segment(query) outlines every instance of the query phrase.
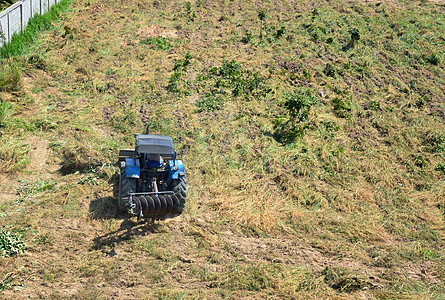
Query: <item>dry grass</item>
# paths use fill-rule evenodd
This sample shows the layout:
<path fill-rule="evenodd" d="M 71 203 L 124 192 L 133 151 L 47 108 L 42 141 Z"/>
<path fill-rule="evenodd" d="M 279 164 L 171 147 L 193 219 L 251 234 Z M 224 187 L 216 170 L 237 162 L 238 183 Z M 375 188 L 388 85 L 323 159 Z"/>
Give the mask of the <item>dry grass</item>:
<path fill-rule="evenodd" d="M 10 225 L 22 232 L 29 247 L 24 254 L 0 260 L 0 289 L 4 298 L 160 298 L 164 299 L 203 298 L 383 298 L 442 298 L 444 294 L 444 174 L 440 166 L 445 164 L 445 97 L 442 6 L 431 3 L 372 3 L 333 1 L 316 4 L 281 1 L 270 3 L 236 2 L 138 1 L 111 2 L 78 0 L 53 29 L 43 34 L 30 50 L 15 59 L 22 68 L 19 92 L 9 90 L 0 95 L 15 108 L 1 119 L 0 163 L 4 172 L 15 170 L 11 175 L 0 174 L 0 226 Z M 178 219 L 153 225 L 127 220 L 116 213 L 117 149 L 133 146 L 133 133 L 142 131 L 151 122 L 151 132 L 173 136 L 177 151 L 186 164 L 189 194 L 185 213 Z M 276 128 L 276 118 L 289 118 L 284 96 L 289 92 L 299 93 L 301 89 L 310 89 L 317 100 L 293 121 L 305 132 L 293 141 L 283 143 Z M 358 30 L 361 38 L 351 43 L 353 28 Z M 261 23 L 259 11 L 265 10 L 267 16 Z"/>
<path fill-rule="evenodd" d="M 9 140 L 4 139 L 0 140 L 1 144 L 0 151 L 0 167 L 5 173 L 9 172 L 13 172 L 23 170 L 29 163 L 29 159 L 28 154 L 30 150 L 29 145 L 24 143 L 16 142 Z"/>

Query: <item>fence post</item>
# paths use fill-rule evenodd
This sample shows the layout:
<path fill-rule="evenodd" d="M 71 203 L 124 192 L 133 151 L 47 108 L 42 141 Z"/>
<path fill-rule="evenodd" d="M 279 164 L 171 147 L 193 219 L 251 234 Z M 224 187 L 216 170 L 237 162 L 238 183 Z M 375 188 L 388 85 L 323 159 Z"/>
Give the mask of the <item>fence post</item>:
<path fill-rule="evenodd" d="M 21 28 L 20 32 L 22 32 L 24 29 L 24 23 L 23 8 L 23 0 L 20 5 L 20 16 Z"/>
<path fill-rule="evenodd" d="M 10 28 L 10 15 L 8 12 L 7 17 L 7 32 L 8 30 L 7 34 L 8 40 L 7 42 L 9 43 L 11 39 Z"/>
<path fill-rule="evenodd" d="M 1 46 L 2 48 L 3 46 L 7 48 L 6 39 L 6 37 L 3 31 L 3 27 L 0 21 L 0 42 L 2 43 Z"/>

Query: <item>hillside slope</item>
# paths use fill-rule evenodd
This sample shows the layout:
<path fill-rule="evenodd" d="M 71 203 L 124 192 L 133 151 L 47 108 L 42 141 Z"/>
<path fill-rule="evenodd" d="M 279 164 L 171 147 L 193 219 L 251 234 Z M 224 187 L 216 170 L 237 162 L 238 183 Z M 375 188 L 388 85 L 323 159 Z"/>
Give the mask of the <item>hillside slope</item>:
<path fill-rule="evenodd" d="M 0 294 L 6 298 L 77 298 L 110 299 L 158 298 L 167 299 L 200 298 L 318 298 L 439 299 L 445 297 L 445 70 L 445 6 L 439 1 L 263 1 L 115 1 L 77 0 L 51 31 L 43 33 L 24 55 L 1 61 L 0 91 L 0 228 L 27 244 L 25 252 L 0 259 Z M 185 212 L 178 219 L 152 224 L 129 220 L 117 213 L 116 189 L 118 149 L 132 147 L 135 132 L 142 132 L 150 122 L 152 133 L 171 135 L 186 167 L 189 194 Z"/>

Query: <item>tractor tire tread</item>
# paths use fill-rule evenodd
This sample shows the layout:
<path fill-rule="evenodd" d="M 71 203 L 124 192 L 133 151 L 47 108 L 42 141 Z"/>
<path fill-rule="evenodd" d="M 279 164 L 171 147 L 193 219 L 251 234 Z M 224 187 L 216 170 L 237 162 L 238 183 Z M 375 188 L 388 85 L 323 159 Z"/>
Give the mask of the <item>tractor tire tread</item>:
<path fill-rule="evenodd" d="M 136 192 L 136 182 L 134 179 L 130 179 L 126 177 L 126 172 L 125 168 L 121 168 L 120 173 L 119 191 L 119 195 L 118 204 L 119 212 L 125 212 L 126 210 L 125 203 L 124 205 L 122 197 L 128 197 L 129 193 Z"/>

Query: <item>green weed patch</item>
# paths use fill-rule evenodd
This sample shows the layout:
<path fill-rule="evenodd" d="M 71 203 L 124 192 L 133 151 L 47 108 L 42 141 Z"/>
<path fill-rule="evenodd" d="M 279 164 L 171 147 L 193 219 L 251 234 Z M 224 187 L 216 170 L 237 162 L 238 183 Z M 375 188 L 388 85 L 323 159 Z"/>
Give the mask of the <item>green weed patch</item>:
<path fill-rule="evenodd" d="M 293 142 L 297 137 L 301 137 L 305 132 L 308 127 L 306 121 L 308 120 L 311 107 L 317 102 L 312 90 L 308 89 L 301 89 L 297 92 L 294 91 L 288 92 L 284 95 L 284 99 L 280 104 L 285 110 L 284 114 L 278 117 L 275 121 L 274 128 L 275 126 L 275 135 L 277 139 L 283 142 Z"/>
<path fill-rule="evenodd" d="M 10 231 L 5 228 L 1 228 L 3 229 L 0 229 L 0 255 L 3 257 L 7 257 L 19 254 L 24 252 L 26 246 L 21 235 Z"/>
<path fill-rule="evenodd" d="M 157 37 L 153 38 L 147 38 L 143 40 L 140 41 L 141 44 L 152 45 L 157 49 L 159 50 L 166 51 L 170 50 L 172 46 L 169 40 L 169 39 L 162 37 Z"/>
<path fill-rule="evenodd" d="M 12 112 L 12 108 L 11 104 L 6 101 L 4 101 L 0 100 L 0 128 L 3 127 L 3 128 L 7 126 L 11 112 Z"/>

